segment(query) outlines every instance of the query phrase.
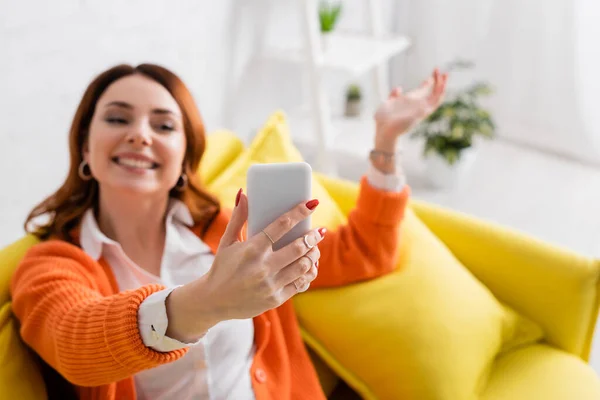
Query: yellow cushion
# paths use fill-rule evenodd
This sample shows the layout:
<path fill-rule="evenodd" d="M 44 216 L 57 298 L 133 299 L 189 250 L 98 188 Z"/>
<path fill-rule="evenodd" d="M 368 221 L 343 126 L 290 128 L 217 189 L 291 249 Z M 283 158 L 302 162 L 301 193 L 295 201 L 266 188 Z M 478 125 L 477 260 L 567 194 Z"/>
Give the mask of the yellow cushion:
<path fill-rule="evenodd" d="M 224 130 L 218 130 L 207 135 L 206 147 L 200 163 L 199 170 L 201 181 L 206 185 L 210 184 L 244 149 L 244 144 L 234 133 Z"/>
<path fill-rule="evenodd" d="M 0 306 L 1 306 L 8 302 L 10 297 L 9 289 L 11 277 L 23 256 L 28 249 L 39 241 L 34 235 L 28 235 L 0 250 Z"/>
<path fill-rule="evenodd" d="M 240 187 L 246 189 L 246 181 L 247 171 L 250 165 L 257 163 L 299 162 L 304 160 L 292 142 L 285 116 L 282 112 L 276 112 L 268 120 L 265 125 L 258 133 L 247 149 L 242 152 L 218 177 L 207 186 L 209 191 L 216 195 L 226 207 L 233 207 L 236 195 Z M 344 222 L 345 218 L 331 197 L 317 179 L 313 178 L 312 187 L 313 197 L 319 199 L 320 203 L 312 217 L 312 225 L 332 228 Z"/>
<path fill-rule="evenodd" d="M 579 358 L 563 351 L 544 345 L 533 345 L 509 353 L 499 358 L 495 363 L 486 389 L 481 400 L 532 400 L 536 399 L 551 400 L 600 400 L 600 381 L 593 369 Z"/>
<path fill-rule="evenodd" d="M 476 399 L 483 389 L 494 358 L 502 351 L 539 339 L 543 335 L 540 329 L 497 301 L 487 288 L 475 279 L 409 209 L 404 223 L 398 270 L 390 275 L 364 283 L 334 289 L 310 291 L 294 299 L 305 340 L 332 368 L 366 399 L 407 399 L 434 400 Z"/>
<path fill-rule="evenodd" d="M 27 250 L 39 240 L 32 236 L 26 236 L 0 251 L 0 310 L 0 389 L 0 399 L 21 399 L 25 400 L 32 399 L 46 399 L 46 394 L 43 379 L 38 369 L 36 360 L 21 340 L 18 329 L 18 324 L 11 313 L 11 304 L 8 300 L 10 279 L 19 262 Z"/>
<path fill-rule="evenodd" d="M 589 355 L 600 304 L 600 262 L 561 248 L 547 244 L 511 229 L 484 222 L 467 215 L 428 204 L 415 204 L 415 210 L 421 219 L 451 250 L 462 263 L 501 300 L 517 308 L 525 315 L 533 317 L 542 326 L 549 344 L 586 359 Z"/>

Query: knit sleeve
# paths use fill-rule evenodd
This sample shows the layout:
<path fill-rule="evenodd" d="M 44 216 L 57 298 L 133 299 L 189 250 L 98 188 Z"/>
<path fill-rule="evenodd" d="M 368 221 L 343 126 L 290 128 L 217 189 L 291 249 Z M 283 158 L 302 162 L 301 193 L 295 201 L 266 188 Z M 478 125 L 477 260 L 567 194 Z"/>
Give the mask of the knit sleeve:
<path fill-rule="evenodd" d="M 21 335 L 24 341 L 50 365 L 72 383 L 81 386 L 98 386 L 125 379 L 140 371 L 173 361 L 183 356 L 187 350 L 182 349 L 164 353 L 158 352 L 144 345 L 138 329 L 138 309 L 143 300 L 153 293 L 165 288 L 159 285 L 148 285 L 138 289 L 111 295 L 107 293 L 108 280 L 100 265 L 75 246 L 59 241 L 49 241 L 35 246 L 26 254 L 11 281 L 11 292 L 13 300 L 13 311 L 21 323 Z"/>

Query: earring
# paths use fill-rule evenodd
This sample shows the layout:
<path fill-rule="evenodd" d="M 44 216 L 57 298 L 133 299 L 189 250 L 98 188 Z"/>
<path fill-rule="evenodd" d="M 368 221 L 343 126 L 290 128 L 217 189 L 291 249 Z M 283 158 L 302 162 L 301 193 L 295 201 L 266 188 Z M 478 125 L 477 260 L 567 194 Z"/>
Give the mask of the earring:
<path fill-rule="evenodd" d="M 182 173 L 177 182 L 175 187 L 178 191 L 182 191 L 187 187 L 188 183 L 188 178 L 186 174 L 184 173 Z"/>
<path fill-rule="evenodd" d="M 92 179 L 93 177 L 91 170 L 87 161 L 83 160 L 80 164 L 78 170 L 78 174 L 80 178 L 84 181 L 88 181 Z M 87 171 L 89 172 L 86 172 L 86 166 L 87 167 Z"/>

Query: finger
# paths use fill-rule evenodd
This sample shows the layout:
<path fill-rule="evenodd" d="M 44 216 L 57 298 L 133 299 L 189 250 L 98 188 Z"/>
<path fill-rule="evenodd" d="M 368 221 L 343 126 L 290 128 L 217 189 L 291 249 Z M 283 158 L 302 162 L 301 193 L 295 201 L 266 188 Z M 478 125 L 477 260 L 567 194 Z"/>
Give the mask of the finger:
<path fill-rule="evenodd" d="M 430 77 L 422 82 L 419 87 L 419 89 L 431 87 L 436 81 L 436 76 L 435 74 L 431 77 Z"/>
<path fill-rule="evenodd" d="M 435 78 L 431 77 L 424 81 L 423 81 L 415 91 L 415 92 L 420 93 L 428 93 L 434 85 L 435 83 Z"/>
<path fill-rule="evenodd" d="M 289 244 L 273 253 L 271 260 L 273 266 L 285 266 L 297 260 L 304 255 L 316 245 L 323 240 L 326 230 L 322 228 L 320 229 L 315 229 L 310 231 L 305 235 L 295 240 Z"/>
<path fill-rule="evenodd" d="M 407 96 L 411 98 L 423 98 L 421 99 L 427 98 L 431 91 L 432 87 L 434 83 L 434 79 L 431 77 L 421 83 L 418 88 L 408 93 Z"/>
<path fill-rule="evenodd" d="M 446 92 L 447 82 L 448 75 L 447 74 L 443 74 L 441 78 L 441 81 L 439 91 L 439 95 L 438 97 L 436 106 L 439 106 L 443 100 L 445 96 Z"/>
<path fill-rule="evenodd" d="M 431 106 L 436 107 L 439 105 L 444 89 L 445 81 L 443 76 L 439 75 L 437 78 L 435 86 L 431 94 L 428 99 L 428 103 L 429 102 Z"/>
<path fill-rule="evenodd" d="M 391 99 L 399 97 L 402 93 L 402 88 L 400 87 L 395 87 L 390 93 L 389 98 Z"/>
<path fill-rule="evenodd" d="M 432 79 L 433 81 L 433 87 L 434 89 L 438 87 L 438 86 L 441 81 L 441 76 L 439 70 L 436 68 L 433 73 Z"/>
<path fill-rule="evenodd" d="M 316 279 L 318 272 L 317 268 L 313 265 L 309 271 L 309 272 L 302 276 L 299 281 L 297 280 L 285 286 L 281 291 L 281 296 L 284 301 L 285 302 L 298 293 L 305 292 L 310 287 L 310 283 Z"/>
<path fill-rule="evenodd" d="M 446 72 L 443 77 L 443 82 L 442 95 L 444 95 L 446 91 L 447 87 L 448 78 L 448 74 Z"/>
<path fill-rule="evenodd" d="M 300 222 L 310 216 L 314 211 L 318 205 L 318 200 L 314 199 L 305 203 L 301 203 L 282 215 L 264 229 L 267 235 L 264 234 L 256 235 L 252 239 L 259 242 L 262 246 L 271 248 L 273 244 L 271 240 L 275 243 Z"/>
<path fill-rule="evenodd" d="M 444 96 L 446 91 L 447 78 L 447 74 L 443 74 L 440 79 L 440 83 L 438 93 L 437 105 L 439 105 L 443 99 Z"/>
<path fill-rule="evenodd" d="M 317 276 L 318 272 L 317 268 L 313 265 L 307 273 L 295 280 L 292 284 L 296 289 L 298 293 L 307 291 L 311 283 Z"/>
<path fill-rule="evenodd" d="M 228 246 L 241 240 L 242 236 L 242 231 L 247 220 L 248 214 L 248 204 L 246 195 L 239 188 L 238 195 L 239 199 L 236 206 L 234 208 L 229 222 L 219 244 L 219 248 Z"/>
<path fill-rule="evenodd" d="M 317 246 L 297 260 L 282 269 L 275 275 L 274 280 L 275 284 L 279 287 L 284 287 L 309 272 L 312 267 L 316 265 L 320 257 L 320 252 Z"/>

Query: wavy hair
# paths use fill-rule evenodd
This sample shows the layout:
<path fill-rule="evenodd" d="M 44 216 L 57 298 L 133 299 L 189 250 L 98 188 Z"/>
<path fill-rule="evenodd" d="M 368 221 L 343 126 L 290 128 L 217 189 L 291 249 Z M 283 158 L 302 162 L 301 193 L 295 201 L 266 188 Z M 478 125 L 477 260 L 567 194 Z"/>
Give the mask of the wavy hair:
<path fill-rule="evenodd" d="M 187 205 L 197 226 L 204 232 L 221 209 L 218 200 L 203 189 L 199 180 L 198 167 L 205 150 L 206 140 L 205 131 L 202 119 L 191 93 L 179 77 L 165 68 L 154 64 L 142 64 L 135 67 L 123 64 L 111 68 L 98 75 L 85 90 L 74 117 L 69 134 L 70 165 L 67 177 L 61 187 L 32 210 L 25 221 L 25 230 L 42 239 L 53 237 L 71 242 L 70 231 L 78 226 L 85 211 L 91 207 L 98 208 L 99 185 L 94 179 L 87 181 L 82 180 L 78 173 L 79 166 L 83 160 L 83 146 L 87 139 L 90 125 L 98 100 L 108 87 L 117 80 L 131 75 L 140 74 L 157 82 L 168 90 L 180 107 L 187 141 L 183 170 L 188 177 L 188 184 L 183 191 L 171 189 L 169 196 L 182 200 Z M 39 217 L 46 217 L 46 222 L 38 225 L 33 221 Z"/>

